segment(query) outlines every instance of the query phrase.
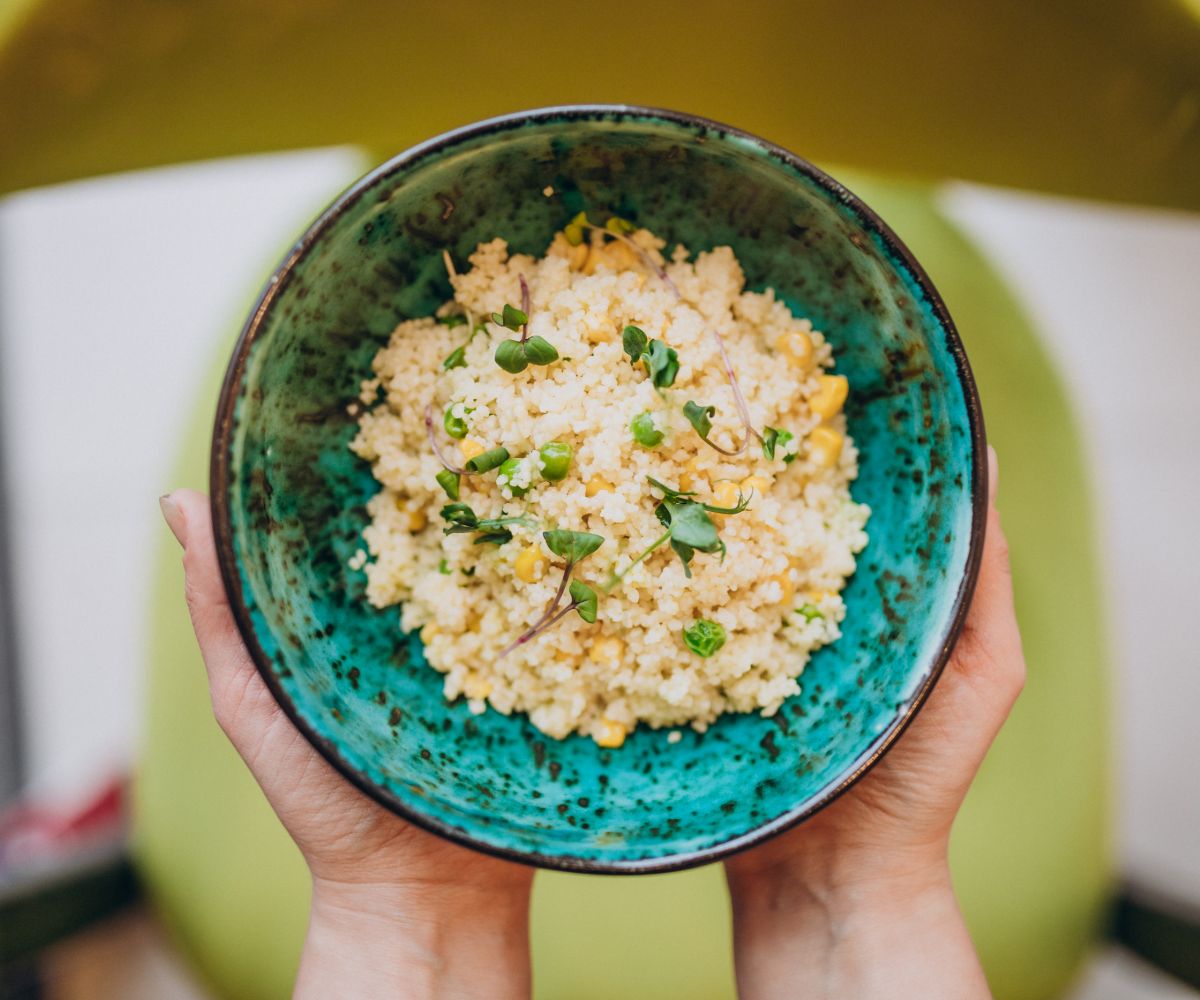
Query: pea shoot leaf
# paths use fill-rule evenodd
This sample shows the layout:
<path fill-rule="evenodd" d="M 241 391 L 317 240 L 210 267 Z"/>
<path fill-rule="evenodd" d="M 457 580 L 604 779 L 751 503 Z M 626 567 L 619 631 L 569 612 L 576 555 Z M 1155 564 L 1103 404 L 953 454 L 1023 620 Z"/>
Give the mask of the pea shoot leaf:
<path fill-rule="evenodd" d="M 631 365 L 636 365 L 646 351 L 648 344 L 648 338 L 644 331 L 634 325 L 626 325 L 622 334 L 622 343 L 625 353 L 629 356 Z"/>
<path fill-rule="evenodd" d="M 561 530 L 543 531 L 543 537 L 549 549 L 569 564 L 574 564 L 596 551 L 605 541 L 604 536 L 592 533 Z"/>
<path fill-rule="evenodd" d="M 492 313 L 491 318 L 496 324 L 518 333 L 528 321 L 528 315 L 523 311 L 507 303 L 503 307 L 502 313 Z"/>
<path fill-rule="evenodd" d="M 571 599 L 579 616 L 587 623 L 595 623 L 597 616 L 598 598 L 594 589 L 578 580 L 572 580 L 569 589 Z"/>
<path fill-rule="evenodd" d="M 673 385 L 679 371 L 678 354 L 673 348 L 669 348 L 662 340 L 654 339 L 650 341 L 648 351 L 644 356 L 651 379 L 656 388 L 665 388 Z"/>

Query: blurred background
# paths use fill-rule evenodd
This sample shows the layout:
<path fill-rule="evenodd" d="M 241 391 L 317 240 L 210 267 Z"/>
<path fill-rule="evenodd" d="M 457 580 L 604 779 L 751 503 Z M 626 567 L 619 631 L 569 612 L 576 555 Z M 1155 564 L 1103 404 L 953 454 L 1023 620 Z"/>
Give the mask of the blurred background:
<path fill-rule="evenodd" d="M 1200 666 L 1193 631 L 1200 586 L 1200 531 L 1193 520 L 1200 470 L 1200 4 L 1193 0 L 1011 4 L 918 0 L 847 5 L 819 0 L 580 5 L 271 0 L 0 0 L 0 998 L 186 998 L 286 996 L 305 919 L 306 888 L 300 863 L 212 722 L 157 497 L 178 484 L 205 488 L 206 449 L 219 375 L 248 306 L 289 243 L 337 193 L 375 163 L 439 131 L 495 114 L 552 103 L 627 102 L 680 108 L 754 131 L 827 168 L 876 208 L 918 255 L 949 303 L 979 376 L 989 433 L 1001 453 L 1001 506 L 1013 535 L 1014 569 L 1030 664 L 1029 687 L 956 828 L 954 864 L 962 900 L 998 997 L 1099 1000 L 1200 997 Z M 540 874 L 533 914 L 538 997 L 732 997 L 728 917 L 719 870 L 629 880 Z"/>

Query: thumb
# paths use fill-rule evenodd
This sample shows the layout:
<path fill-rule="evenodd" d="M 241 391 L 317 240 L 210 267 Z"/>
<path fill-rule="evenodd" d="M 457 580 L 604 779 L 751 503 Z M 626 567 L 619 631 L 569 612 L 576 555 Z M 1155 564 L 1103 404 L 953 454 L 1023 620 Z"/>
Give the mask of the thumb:
<path fill-rule="evenodd" d="M 245 738 L 278 712 L 278 708 L 258 673 L 238 630 L 223 584 L 217 559 L 209 503 L 204 495 L 192 490 L 178 490 L 159 499 L 164 519 L 184 551 L 185 593 L 190 616 L 207 671 L 214 712 L 218 722 L 240 752 L 244 749 Z"/>

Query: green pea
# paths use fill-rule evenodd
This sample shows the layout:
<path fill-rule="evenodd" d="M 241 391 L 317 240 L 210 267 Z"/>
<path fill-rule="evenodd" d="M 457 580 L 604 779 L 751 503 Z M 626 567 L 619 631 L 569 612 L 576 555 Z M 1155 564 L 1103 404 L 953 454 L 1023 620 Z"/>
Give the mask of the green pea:
<path fill-rule="evenodd" d="M 516 458 L 509 458 L 502 463 L 498 469 L 498 476 L 505 477 L 505 484 L 512 493 L 514 497 L 523 497 L 528 491 L 528 487 L 524 487 L 518 486 L 513 483 L 513 478 L 519 469 L 521 464 L 521 460 Z"/>
<path fill-rule="evenodd" d="M 653 448 L 662 442 L 664 436 L 662 431 L 656 426 L 652 412 L 646 411 L 636 416 L 631 423 L 630 428 L 634 438 L 641 445 L 648 448 Z"/>
<path fill-rule="evenodd" d="M 691 626 L 683 631 L 683 640 L 686 646 L 694 653 L 703 658 L 709 657 L 716 653 L 726 642 L 726 634 L 724 628 L 718 623 L 705 619 L 698 619 Z"/>
<path fill-rule="evenodd" d="M 443 423 L 447 434 L 454 439 L 462 439 L 466 436 L 468 429 L 465 419 L 454 415 L 454 410 L 456 405 L 452 403 L 445 411 Z"/>
<path fill-rule="evenodd" d="M 560 481 L 566 478 L 570 468 L 573 452 L 572 448 L 568 443 L 554 441 L 542 446 L 538 451 L 543 464 L 542 474 L 545 479 L 551 481 Z"/>

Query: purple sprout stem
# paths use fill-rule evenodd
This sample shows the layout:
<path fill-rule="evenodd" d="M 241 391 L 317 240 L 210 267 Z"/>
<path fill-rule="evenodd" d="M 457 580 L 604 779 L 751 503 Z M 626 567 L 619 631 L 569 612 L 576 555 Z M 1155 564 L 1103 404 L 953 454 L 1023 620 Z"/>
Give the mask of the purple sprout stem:
<path fill-rule="evenodd" d="M 747 436 L 737 450 L 733 452 L 723 452 L 727 454 L 738 454 L 745 450 L 751 436 L 761 441 L 761 436 L 755 429 L 752 424 L 747 405 L 743 397 L 721 335 L 715 328 L 709 327 L 710 332 L 715 340 L 732 390 L 736 406 L 747 432 Z"/>
<path fill-rule="evenodd" d="M 626 234 L 590 223 L 582 223 L 585 228 L 596 230 L 622 242 L 631 248 L 639 257 L 670 289 L 676 298 L 680 298 L 680 293 L 665 269 L 639 244 Z"/>
<path fill-rule="evenodd" d="M 528 336 L 528 320 L 531 308 L 530 301 L 530 294 L 527 282 L 524 275 L 520 273 L 519 280 L 521 291 L 521 303 L 522 311 L 526 317 L 526 323 L 522 325 L 521 338 L 521 343 L 524 344 Z"/>
<path fill-rule="evenodd" d="M 467 471 L 450 463 L 444 454 L 437 440 L 436 434 L 433 423 L 432 401 L 426 407 L 424 413 L 424 422 L 429 440 L 436 457 L 446 470 L 458 475 L 468 475 Z"/>
<path fill-rule="evenodd" d="M 501 650 L 497 655 L 497 659 L 501 659 L 519 647 L 525 644 L 541 632 L 547 630 L 578 605 L 574 602 L 569 603 L 566 608 L 555 613 L 566 589 L 574 564 L 569 562 L 565 567 L 562 579 L 555 595 L 540 618 L 515 640 Z"/>
<path fill-rule="evenodd" d="M 717 451 L 728 456 L 738 455 L 745 451 L 751 436 L 762 441 L 761 435 L 753 427 L 747 406 L 736 379 L 735 373 L 725 348 L 723 339 L 717 330 L 710 327 L 709 331 L 716 341 L 734 397 L 736 407 L 747 432 L 747 436 L 735 450 L 727 450 L 711 442 L 706 442 Z M 589 223 L 584 223 L 585 227 L 597 230 L 621 241 L 632 248 L 668 287 L 678 301 L 683 297 L 663 266 L 659 265 L 648 252 L 635 241 L 625 234 Z"/>

